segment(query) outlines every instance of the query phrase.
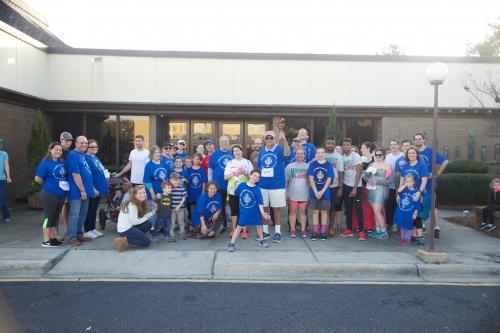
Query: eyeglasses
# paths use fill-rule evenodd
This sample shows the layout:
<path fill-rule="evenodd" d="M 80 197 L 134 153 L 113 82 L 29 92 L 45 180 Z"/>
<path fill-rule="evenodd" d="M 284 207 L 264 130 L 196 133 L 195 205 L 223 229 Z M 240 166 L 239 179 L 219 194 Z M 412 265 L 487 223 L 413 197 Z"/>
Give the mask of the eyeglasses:
<path fill-rule="evenodd" d="M 384 154 L 375 154 L 375 156 L 380 157 L 384 156 L 382 155 Z"/>
<path fill-rule="evenodd" d="M 274 136 L 270 135 L 266 136 L 265 135 L 265 140 L 273 140 L 274 138 Z"/>
<path fill-rule="evenodd" d="M 87 148 L 94 149 L 98 149 L 98 146 L 90 146 Z"/>
<path fill-rule="evenodd" d="M 187 144 L 180 142 L 182 143 L 177 143 L 180 145 L 185 145 Z"/>

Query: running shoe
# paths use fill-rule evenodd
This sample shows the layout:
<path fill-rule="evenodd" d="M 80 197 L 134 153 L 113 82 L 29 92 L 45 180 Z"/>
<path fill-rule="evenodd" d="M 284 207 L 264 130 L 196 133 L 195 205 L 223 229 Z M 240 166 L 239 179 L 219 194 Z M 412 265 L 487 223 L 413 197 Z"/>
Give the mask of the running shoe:
<path fill-rule="evenodd" d="M 416 239 L 418 247 L 419 246 L 423 246 L 425 245 L 425 241 L 424 237 L 417 237 Z"/>
<path fill-rule="evenodd" d="M 434 238 L 441 238 L 441 233 L 439 228 L 437 226 L 434 231 Z"/>
<path fill-rule="evenodd" d="M 389 236 L 387 231 L 381 231 L 377 234 L 376 238 L 382 240 L 388 239 Z"/>
<path fill-rule="evenodd" d="M 48 241 L 43 241 L 41 245 L 43 247 L 48 248 L 57 247 L 54 245 L 52 245 L 50 240 Z"/>
<path fill-rule="evenodd" d="M 358 240 L 362 241 L 366 241 L 366 235 L 364 231 L 359 231 L 358 236 Z"/>
<path fill-rule="evenodd" d="M 50 240 L 50 244 L 55 247 L 61 246 L 64 243 L 60 241 L 55 238 Z"/>
<path fill-rule="evenodd" d="M 275 233 L 272 240 L 275 243 L 280 243 L 283 239 L 283 237 L 281 233 Z"/>
<path fill-rule="evenodd" d="M 269 246 L 268 242 L 264 241 L 266 240 L 262 240 L 258 242 L 259 246 L 260 246 L 264 248 L 268 248 Z"/>
<path fill-rule="evenodd" d="M 328 238 L 326 233 L 322 233 L 319 238 L 320 238 L 320 240 L 324 241 L 328 239 L 326 238 Z"/>
<path fill-rule="evenodd" d="M 480 230 L 483 230 L 487 228 L 488 226 L 489 228 L 489 224 L 485 222 L 482 222 L 480 226 Z"/>
<path fill-rule="evenodd" d="M 307 232 L 308 231 L 304 230 L 300 232 L 300 237 L 304 239 L 308 237 Z"/>
<path fill-rule="evenodd" d="M 270 234 L 268 233 L 263 232 L 263 236 L 264 240 L 269 240 L 270 238 Z M 260 239 L 258 235 L 253 239 L 256 241 L 260 241 Z"/>
<path fill-rule="evenodd" d="M 494 230 L 495 228 L 496 230 L 496 226 L 492 224 L 488 224 L 488 227 L 486 228 L 485 229 L 486 232 L 490 232 Z"/>
<path fill-rule="evenodd" d="M 229 243 L 228 247 L 228 251 L 230 252 L 234 252 L 235 250 L 235 244 L 233 243 Z"/>
<path fill-rule="evenodd" d="M 296 230 L 290 230 L 290 238 L 295 238 L 297 237 L 297 233 Z"/>
<path fill-rule="evenodd" d="M 243 229 L 241 234 L 241 238 L 244 239 L 248 239 L 248 233 L 246 229 Z"/>
<path fill-rule="evenodd" d="M 341 237 L 351 237 L 353 236 L 353 232 L 351 230 L 347 229 L 346 229 L 341 233 Z"/>
<path fill-rule="evenodd" d="M 333 227 L 333 226 L 329 228 L 328 234 L 330 237 L 334 237 L 335 235 L 335 231 Z"/>
<path fill-rule="evenodd" d="M 318 235 L 315 233 L 313 233 L 311 237 L 311 241 L 317 241 L 318 239 Z"/>
<path fill-rule="evenodd" d="M 368 232 L 367 230 L 367 233 L 366 233 L 368 237 L 373 238 L 378 238 L 378 237 L 380 233 L 380 231 L 374 231 Z"/>
<path fill-rule="evenodd" d="M 90 232 L 94 233 L 97 237 L 99 237 L 103 236 L 103 233 L 102 233 L 96 229 L 95 229 Z"/>

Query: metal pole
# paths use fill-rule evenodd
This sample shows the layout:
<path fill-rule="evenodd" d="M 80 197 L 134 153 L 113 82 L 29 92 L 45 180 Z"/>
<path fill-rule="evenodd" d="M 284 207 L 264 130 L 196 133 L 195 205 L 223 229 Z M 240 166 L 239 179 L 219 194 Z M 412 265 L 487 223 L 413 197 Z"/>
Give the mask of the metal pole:
<path fill-rule="evenodd" d="M 438 112 L 438 88 L 439 84 L 435 83 L 434 86 L 434 101 L 433 124 L 433 129 L 432 152 L 432 176 L 431 193 L 430 222 L 429 243 L 429 251 L 434 251 L 434 232 L 436 224 L 435 203 L 435 197 L 436 183 L 435 179 L 436 171 L 436 155 L 438 139 L 437 136 Z"/>

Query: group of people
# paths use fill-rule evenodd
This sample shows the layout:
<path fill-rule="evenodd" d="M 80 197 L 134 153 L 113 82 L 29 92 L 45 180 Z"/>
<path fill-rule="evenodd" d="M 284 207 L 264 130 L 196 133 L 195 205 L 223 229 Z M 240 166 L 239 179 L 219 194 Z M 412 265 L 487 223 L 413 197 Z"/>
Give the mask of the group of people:
<path fill-rule="evenodd" d="M 338 146 L 334 137 L 326 137 L 324 148 L 308 142 L 308 130 L 300 129 L 290 145 L 283 132 L 267 131 L 262 140 L 256 140 L 250 153 L 245 153 L 241 145 L 231 145 L 227 136 L 220 136 L 217 149 L 213 140 L 207 140 L 190 156 L 186 151 L 186 141 L 180 140 L 175 144 L 167 142 L 160 146 L 152 146 L 148 151 L 144 146 L 144 136 L 137 135 L 127 165 L 114 177 L 121 177 L 130 171 L 130 189 L 122 198 L 117 225 L 119 236 L 114 242 L 119 252 L 131 246 L 145 247 L 162 240 L 170 242 L 189 237 L 202 239 L 214 237 L 230 229 L 228 251 L 234 251 L 237 238 L 249 238 L 248 227 L 255 227 L 257 232 L 255 239 L 261 247 L 269 247 L 268 240 L 278 244 L 284 240 L 280 210 L 288 205 L 289 238 L 309 238 L 313 241 L 335 236 L 345 216 L 345 227 L 339 236 L 350 237 L 356 235 L 361 242 L 369 237 L 382 240 L 387 239 L 390 233 L 399 229 L 401 244 L 407 245 L 414 241 L 419 245 L 424 245 L 423 232 L 431 210 L 431 182 L 440 176 L 449 161 L 437 152 L 437 172 L 433 176 L 431 167 L 432 149 L 425 145 L 425 136 L 421 132 L 414 135 L 414 145 L 409 140 L 397 141 L 391 139 L 387 150 L 378 143 L 364 142 L 358 150 L 349 138 L 344 138 Z M 56 247 L 61 245 L 64 238 L 58 232 L 59 215 L 67 224 L 66 242 L 75 246 L 103 235 L 96 228 L 96 212 L 102 197 L 108 195 L 108 181 L 110 174 L 97 157 L 99 147 L 96 140 L 80 136 L 74 140 L 74 149 L 70 150 L 73 140 L 71 133 L 62 132 L 59 141 L 49 144 L 46 156 L 37 168 L 35 179 L 42 187 L 41 197 L 45 213 L 43 224 L 43 247 Z M 312 211 L 312 222 L 307 219 L 307 207 Z M 441 233 L 438 225 L 433 236 L 439 238 Z M 271 220 L 274 225 L 273 236 L 269 227 Z"/>

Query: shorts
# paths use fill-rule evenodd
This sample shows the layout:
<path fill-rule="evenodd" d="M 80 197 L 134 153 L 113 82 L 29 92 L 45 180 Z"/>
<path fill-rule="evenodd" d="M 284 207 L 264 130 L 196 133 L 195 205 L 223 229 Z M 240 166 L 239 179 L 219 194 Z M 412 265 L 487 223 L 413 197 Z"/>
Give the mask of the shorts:
<path fill-rule="evenodd" d="M 413 222 L 413 226 L 418 229 L 424 228 L 423 227 L 423 223 L 421 218 L 417 217 Z"/>
<path fill-rule="evenodd" d="M 238 216 L 239 214 L 239 196 L 229 194 L 229 205 L 231 212 L 231 216 Z"/>
<path fill-rule="evenodd" d="M 339 187 L 332 187 L 334 188 L 330 188 L 330 199 L 331 208 L 332 210 L 332 206 L 335 211 L 342 211 L 343 201 L 343 196 L 339 197 L 338 198 L 337 194 Z"/>
<path fill-rule="evenodd" d="M 294 201 L 290 200 L 289 199 L 288 204 L 291 205 L 306 206 L 308 203 L 308 201 Z"/>
<path fill-rule="evenodd" d="M 264 207 L 269 207 L 278 208 L 285 207 L 286 205 L 286 190 L 284 189 L 261 189 L 261 191 L 263 199 Z"/>
<path fill-rule="evenodd" d="M 331 205 L 329 199 L 322 199 L 310 198 L 309 201 L 309 205 L 310 209 L 315 210 L 325 211 L 326 210 L 330 210 Z"/>

